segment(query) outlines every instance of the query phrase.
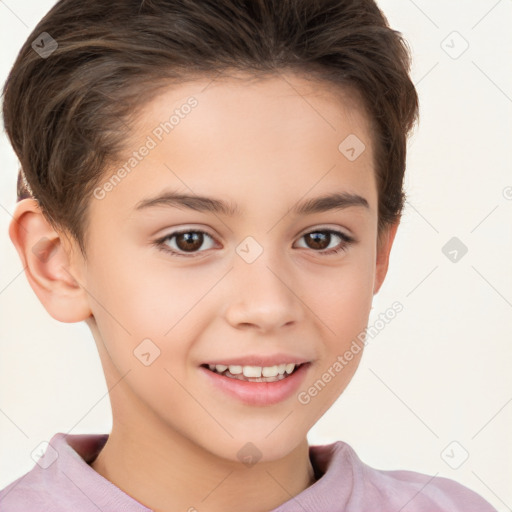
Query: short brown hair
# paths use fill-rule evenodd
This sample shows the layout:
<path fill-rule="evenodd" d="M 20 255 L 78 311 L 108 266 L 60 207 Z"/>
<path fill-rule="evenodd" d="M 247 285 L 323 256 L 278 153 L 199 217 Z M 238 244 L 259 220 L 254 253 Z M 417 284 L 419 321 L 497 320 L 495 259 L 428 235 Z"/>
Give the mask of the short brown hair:
<path fill-rule="evenodd" d="M 85 257 L 88 205 L 94 189 L 103 177 L 106 165 L 114 162 L 125 144 L 130 120 L 163 86 L 232 70 L 247 71 L 255 76 L 291 70 L 306 77 L 316 77 L 345 91 L 354 90 L 362 100 L 373 127 L 373 143 L 379 202 L 378 209 L 379 230 L 399 219 L 404 204 L 403 179 L 405 169 L 407 136 L 418 116 L 418 97 L 409 75 L 410 56 L 408 47 L 400 33 L 390 28 L 386 19 L 373 0 L 112 0 L 61 0 L 52 8 L 31 33 L 20 52 L 4 86 L 3 112 L 5 128 L 21 164 L 18 180 L 18 200 L 33 195 L 50 224 L 72 234 Z M 33 49 L 32 42 L 45 31 L 59 46 L 44 59 Z"/>

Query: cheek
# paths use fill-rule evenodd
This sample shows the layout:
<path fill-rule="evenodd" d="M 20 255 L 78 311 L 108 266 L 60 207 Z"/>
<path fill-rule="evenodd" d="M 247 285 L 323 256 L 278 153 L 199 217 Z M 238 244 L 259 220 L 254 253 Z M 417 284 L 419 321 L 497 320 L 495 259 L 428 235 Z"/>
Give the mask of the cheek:
<path fill-rule="evenodd" d="M 130 398 L 125 400 L 136 401 L 135 396 L 155 411 L 159 408 L 171 411 L 176 409 L 184 399 L 183 388 L 177 383 L 183 381 L 187 370 L 185 365 L 188 348 L 188 341 L 194 334 L 184 332 L 185 321 L 180 322 L 190 308 L 187 301 L 170 287 L 171 278 L 165 279 L 153 269 L 147 267 L 145 271 L 139 271 L 139 267 L 120 262 L 120 264 L 104 264 L 91 282 L 91 291 L 97 300 L 93 306 L 93 311 L 104 348 L 102 361 L 116 383 L 122 376 L 126 386 L 123 392 L 130 392 Z"/>
<path fill-rule="evenodd" d="M 302 390 L 301 400 L 306 399 L 312 417 L 319 418 L 327 411 L 348 385 L 356 371 L 363 353 L 364 345 L 361 340 L 367 325 L 372 302 L 373 274 L 367 265 L 349 265 L 339 273 L 338 278 L 326 281 L 323 294 L 318 294 L 319 327 L 323 334 L 322 351 L 316 370 Z M 307 403 L 299 400 L 301 404 Z"/>
<path fill-rule="evenodd" d="M 335 334 L 337 340 L 346 340 L 350 337 L 355 335 L 366 326 L 373 298 L 374 268 L 372 261 L 372 254 L 362 253 L 354 254 L 348 262 L 334 271 L 331 269 L 318 283 L 318 287 L 315 293 L 316 308 L 318 315 Z"/>
<path fill-rule="evenodd" d="M 94 273 L 88 277 L 89 288 L 99 304 L 94 307 L 101 316 L 107 312 L 107 321 L 121 324 L 130 333 L 135 332 L 149 336 L 151 334 L 161 336 L 171 327 L 183 307 L 183 289 L 186 289 L 186 284 L 177 271 L 171 272 L 158 261 L 154 262 L 137 256 L 135 248 L 126 247 L 99 261 L 92 262 L 91 268 L 95 269 Z"/>
<path fill-rule="evenodd" d="M 104 343 L 119 372 L 123 373 L 134 366 L 139 367 L 138 354 L 149 353 L 151 359 L 155 358 L 151 364 L 151 368 L 167 368 L 174 373 L 186 371 L 184 363 L 191 340 L 197 339 L 203 303 L 201 299 L 212 285 L 212 277 L 206 280 L 193 275 L 189 269 L 172 267 L 163 260 L 156 259 L 150 262 L 125 257 L 120 261 L 104 261 L 101 265 L 95 264 L 97 271 L 89 280 L 89 289 L 96 300 L 91 300 L 91 307 Z"/>

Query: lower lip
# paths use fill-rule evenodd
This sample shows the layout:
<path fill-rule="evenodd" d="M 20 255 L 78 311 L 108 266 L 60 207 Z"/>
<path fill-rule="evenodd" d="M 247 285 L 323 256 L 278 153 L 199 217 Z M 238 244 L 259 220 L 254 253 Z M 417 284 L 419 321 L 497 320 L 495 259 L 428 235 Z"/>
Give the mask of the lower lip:
<path fill-rule="evenodd" d="M 288 376 L 281 380 L 273 382 L 253 382 L 230 378 L 214 372 L 204 367 L 199 368 L 206 375 L 210 382 L 228 395 L 235 398 L 248 405 L 265 406 L 276 404 L 285 400 L 295 393 L 302 383 L 309 368 L 312 363 L 306 363 L 301 365 L 298 369 Z"/>

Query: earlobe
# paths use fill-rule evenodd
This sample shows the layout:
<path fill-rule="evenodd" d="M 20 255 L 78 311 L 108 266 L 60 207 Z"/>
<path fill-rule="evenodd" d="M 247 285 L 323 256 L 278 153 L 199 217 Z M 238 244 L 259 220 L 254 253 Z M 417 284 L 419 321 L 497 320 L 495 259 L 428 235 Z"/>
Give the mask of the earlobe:
<path fill-rule="evenodd" d="M 52 317 L 61 322 L 78 322 L 84 320 L 91 315 L 86 292 L 74 276 L 77 269 L 73 267 L 67 247 L 60 235 L 56 232 L 43 215 L 36 200 L 29 198 L 18 201 L 9 229 L 9 235 L 19 255 L 30 285 L 45 308 Z"/>
<path fill-rule="evenodd" d="M 378 240 L 377 246 L 376 267 L 374 286 L 373 294 L 375 295 L 380 289 L 386 276 L 389 264 L 389 259 L 390 253 L 400 221 L 398 220 L 393 224 L 385 228 Z"/>

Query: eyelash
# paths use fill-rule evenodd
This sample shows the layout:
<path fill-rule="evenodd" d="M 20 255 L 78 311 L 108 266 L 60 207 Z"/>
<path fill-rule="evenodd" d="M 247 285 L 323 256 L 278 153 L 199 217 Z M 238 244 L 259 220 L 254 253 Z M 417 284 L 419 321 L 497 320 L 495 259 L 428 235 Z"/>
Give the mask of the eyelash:
<path fill-rule="evenodd" d="M 185 229 L 183 230 L 175 231 L 155 241 L 154 244 L 158 249 L 164 252 L 169 253 L 173 256 L 182 257 L 193 257 L 197 254 L 206 251 L 199 251 L 188 253 L 183 253 L 169 248 L 169 247 L 165 242 L 179 235 L 187 233 L 200 233 L 206 235 L 211 238 L 214 239 L 210 234 L 202 230 Z M 321 251 L 312 250 L 324 256 L 336 254 L 347 251 L 350 245 L 355 242 L 355 239 L 340 231 L 329 229 L 316 229 L 303 234 L 300 238 L 315 233 L 327 233 L 335 235 L 342 239 L 342 244 L 337 248 Z"/>

